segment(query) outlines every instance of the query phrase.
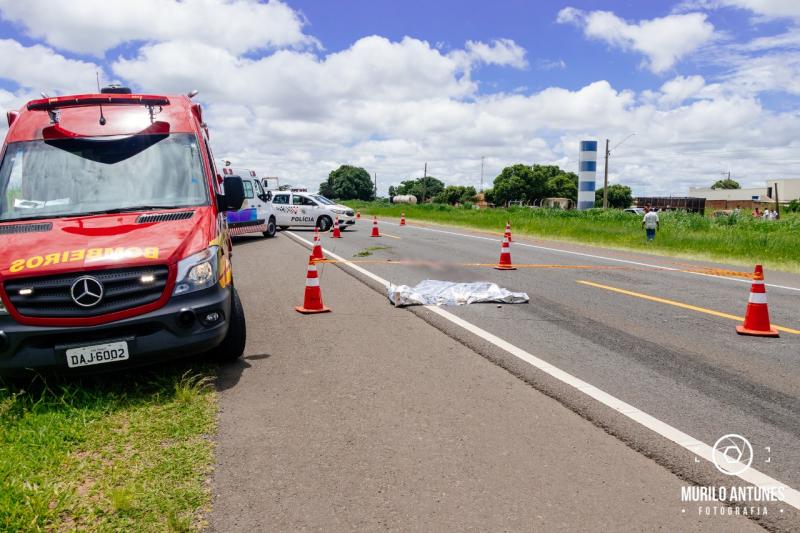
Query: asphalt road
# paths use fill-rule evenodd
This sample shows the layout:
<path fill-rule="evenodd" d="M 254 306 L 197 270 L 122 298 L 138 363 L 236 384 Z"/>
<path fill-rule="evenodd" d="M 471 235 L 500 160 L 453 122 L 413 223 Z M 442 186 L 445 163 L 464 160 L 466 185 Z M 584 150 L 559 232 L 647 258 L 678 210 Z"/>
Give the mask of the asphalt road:
<path fill-rule="evenodd" d="M 240 239 L 235 252 L 236 282 L 248 316 L 248 354 L 242 362 L 225 368 L 220 379 L 221 415 L 213 493 L 212 528 L 217 531 L 356 530 L 743 531 L 760 529 L 755 522 L 739 517 L 698 516 L 698 505 L 680 502 L 682 486 L 714 478 L 713 468 L 693 463 L 690 456 L 581 396 L 442 322 L 425 308 L 393 309 L 384 295 L 332 263 L 320 266 L 323 296 L 333 313 L 303 317 L 292 309 L 301 302 L 308 251 L 287 231 L 272 240 Z M 643 313 L 641 302 L 617 302 L 617 315 L 606 316 L 614 305 L 608 295 L 593 293 L 584 304 L 573 302 L 590 288 L 576 284 L 566 269 L 505 272 L 476 268 L 364 264 L 396 282 L 414 282 L 427 277 L 462 280 L 489 279 L 531 294 L 532 304 L 516 306 L 479 305 L 454 309 L 457 314 L 546 357 L 597 384 L 629 383 L 630 398 L 643 400 L 657 394 L 663 403 L 686 388 L 694 391 L 683 402 L 699 401 L 704 391 L 683 383 L 687 376 L 661 369 L 638 349 L 646 339 L 653 350 L 667 311 L 656 307 L 654 328 L 639 324 L 631 313 Z M 389 232 L 399 238 L 370 239 L 360 226 L 336 242 L 324 236 L 327 247 L 348 258 L 367 246 L 387 245 L 366 259 L 384 258 L 475 262 L 472 253 L 493 262 L 491 241 L 461 242 L 454 236 L 407 227 Z M 670 359 L 683 352 L 673 345 L 655 350 L 652 360 Z M 636 381 L 660 376 L 667 389 L 648 389 Z M 788 530 L 792 527 L 783 514 L 761 524 Z M 685 419 L 693 420 L 693 411 L 684 405 Z M 693 321 L 690 328 L 713 326 Z M 787 478 L 782 467 L 771 473 Z M 580 271 L 581 279 L 598 273 Z M 610 285 L 623 280 L 601 278 Z M 682 366 L 673 360 L 670 369 Z"/>
<path fill-rule="evenodd" d="M 641 295 L 671 300 L 713 311 L 742 316 L 748 299 L 749 281 L 742 278 L 708 276 L 746 268 L 517 238 L 512 246 L 513 262 L 528 265 L 557 265 L 562 268 L 527 267 L 510 272 L 466 265 L 474 263 L 495 263 L 499 254 L 499 236 L 424 224 L 401 226 L 382 220 L 383 238 L 369 238 L 370 222 L 363 219 L 341 239 L 324 238 L 324 247 L 393 283 L 413 285 L 426 278 L 454 281 L 493 281 L 508 289 L 527 292 L 532 299 L 529 305 L 478 305 L 447 308 L 450 312 L 709 445 L 725 434 L 738 433 L 753 443 L 753 468 L 795 489 L 800 487 L 800 445 L 800 334 L 783 332 L 779 340 L 736 336 L 734 320 L 610 290 L 621 289 Z M 416 313 L 448 334 L 509 370 L 686 479 L 696 483 L 712 483 L 715 479 L 693 457 L 653 436 L 652 432 L 588 401 L 582 393 L 551 380 L 452 323 L 423 310 Z M 772 323 L 795 331 L 800 330 L 800 275 L 766 272 Z M 791 529 L 797 513 L 791 507 L 765 521 L 770 528 Z M 360 259 L 356 254 L 373 246 L 387 247 Z M 293 234 L 310 239 L 310 233 L 299 231 Z"/>

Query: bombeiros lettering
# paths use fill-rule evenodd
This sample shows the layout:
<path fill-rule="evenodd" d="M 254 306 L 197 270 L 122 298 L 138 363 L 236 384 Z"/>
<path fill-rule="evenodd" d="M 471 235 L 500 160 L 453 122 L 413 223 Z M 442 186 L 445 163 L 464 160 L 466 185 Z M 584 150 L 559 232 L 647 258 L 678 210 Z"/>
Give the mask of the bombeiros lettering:
<path fill-rule="evenodd" d="M 88 263 L 105 260 L 136 259 L 140 258 L 151 259 L 159 259 L 159 247 L 135 247 L 114 247 L 77 249 L 51 253 L 13 260 L 9 267 L 9 271 L 14 273 L 26 270 L 32 270 L 60 264 L 80 262 Z"/>

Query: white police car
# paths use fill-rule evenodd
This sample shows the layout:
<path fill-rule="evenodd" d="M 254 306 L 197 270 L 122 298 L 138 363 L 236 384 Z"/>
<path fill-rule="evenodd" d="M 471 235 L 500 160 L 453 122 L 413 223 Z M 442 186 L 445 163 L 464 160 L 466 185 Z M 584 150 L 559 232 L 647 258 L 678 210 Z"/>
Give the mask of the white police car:
<path fill-rule="evenodd" d="M 348 226 L 355 223 L 355 212 L 350 208 L 336 203 L 321 195 L 309 193 L 304 190 L 295 189 L 286 191 L 272 191 L 271 203 L 273 212 L 276 218 L 278 227 L 282 230 L 292 227 L 317 227 L 321 231 L 327 231 L 331 229 L 337 217 L 339 221 L 340 229 L 344 230 Z"/>

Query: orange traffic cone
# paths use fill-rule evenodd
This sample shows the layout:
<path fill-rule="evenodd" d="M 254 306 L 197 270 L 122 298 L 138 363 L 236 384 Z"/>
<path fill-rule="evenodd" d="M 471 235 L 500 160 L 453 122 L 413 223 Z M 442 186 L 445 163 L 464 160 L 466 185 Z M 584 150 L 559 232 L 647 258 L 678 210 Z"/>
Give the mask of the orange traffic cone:
<path fill-rule="evenodd" d="M 510 251 L 510 244 L 507 238 L 504 237 L 501 247 L 501 250 L 499 262 L 495 267 L 496 269 L 501 270 L 516 270 L 516 268 L 512 266 Z"/>
<path fill-rule="evenodd" d="M 746 335 L 772 337 L 779 337 L 779 332 L 771 326 L 769 317 L 762 265 L 756 265 L 747 308 L 743 324 L 736 327 L 737 334 Z"/>
<path fill-rule="evenodd" d="M 303 314 L 308 314 L 328 312 L 332 310 L 323 305 L 316 264 L 312 259 L 309 259 L 303 305 L 295 307 L 295 310 Z"/>
<path fill-rule="evenodd" d="M 357 212 L 356 210 L 356 219 L 360 219 L 361 218 L 360 211 L 359 209 Z"/>
<path fill-rule="evenodd" d="M 507 221 L 504 237 L 510 242 L 512 241 L 511 230 L 510 225 L 510 221 Z"/>
<path fill-rule="evenodd" d="M 370 236 L 373 237 L 380 237 L 380 235 L 378 225 L 378 221 L 376 216 L 374 216 L 373 219 L 373 223 L 372 232 Z"/>
<path fill-rule="evenodd" d="M 316 227 L 314 237 L 312 252 L 310 258 L 313 261 L 326 259 L 324 255 L 320 241 L 318 229 Z"/>
<path fill-rule="evenodd" d="M 400 224 L 398 225 L 402 226 L 406 225 L 405 215 L 403 211 L 401 214 Z"/>
<path fill-rule="evenodd" d="M 341 238 L 340 224 L 339 223 L 338 216 L 337 214 L 335 221 L 333 231 L 332 238 Z"/>

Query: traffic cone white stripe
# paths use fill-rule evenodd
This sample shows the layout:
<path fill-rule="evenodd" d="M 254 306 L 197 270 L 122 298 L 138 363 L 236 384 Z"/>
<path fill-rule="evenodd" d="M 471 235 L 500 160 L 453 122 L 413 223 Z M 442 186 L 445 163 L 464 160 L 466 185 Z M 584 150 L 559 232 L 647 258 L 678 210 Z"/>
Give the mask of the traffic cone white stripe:
<path fill-rule="evenodd" d="M 766 293 L 761 293 L 751 292 L 749 298 L 749 303 L 758 304 L 767 304 L 767 298 Z"/>
<path fill-rule="evenodd" d="M 306 286 L 309 287 L 318 287 L 319 285 L 319 278 L 307 278 Z"/>

